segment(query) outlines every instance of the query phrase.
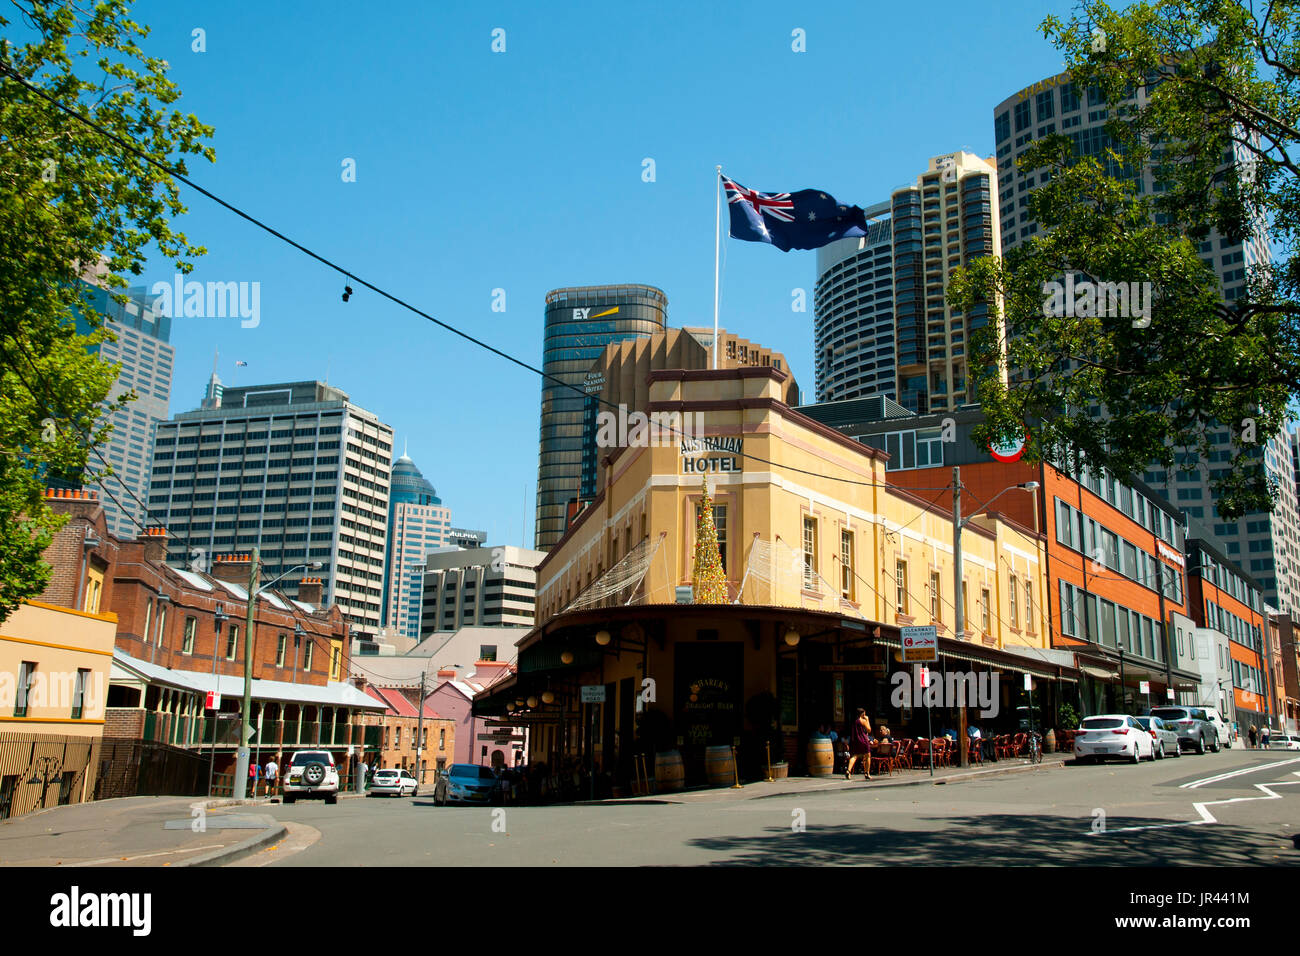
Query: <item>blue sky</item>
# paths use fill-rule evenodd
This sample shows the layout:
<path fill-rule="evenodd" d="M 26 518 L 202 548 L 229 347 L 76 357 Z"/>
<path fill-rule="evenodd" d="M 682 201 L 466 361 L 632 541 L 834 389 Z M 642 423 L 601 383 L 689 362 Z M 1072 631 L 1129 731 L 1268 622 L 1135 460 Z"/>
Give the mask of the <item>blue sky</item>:
<path fill-rule="evenodd" d="M 713 294 L 714 167 L 760 191 L 824 188 L 845 202 L 867 206 L 914 179 L 933 155 L 965 147 L 985 157 L 993 153 L 993 107 L 1015 91 L 1061 69 L 1061 57 L 1037 29 L 1046 13 L 1069 14 L 1068 4 L 1013 0 L 991 5 L 767 2 L 740 5 L 565 3 L 177 3 L 143 0 L 132 12 L 153 28 L 145 49 L 170 61 L 182 108 L 215 127 L 216 164 L 190 160 L 192 176 L 219 195 L 401 298 L 533 364 L 540 365 L 544 295 L 560 286 L 642 281 L 666 290 L 672 326 L 711 324 Z M 190 210 L 179 226 L 209 253 L 197 260 L 193 280 L 260 282 L 260 325 L 243 329 L 238 318 L 177 318 L 172 413 L 196 408 L 218 348 L 221 376 L 239 385 L 325 377 L 390 424 L 461 526 L 486 529 L 493 543 L 532 543 L 541 380 L 360 288 L 345 305 L 337 275 L 184 187 Z M 724 240 L 722 326 L 786 354 L 808 401 L 813 398 L 811 293 L 816 254 Z M 150 262 L 145 282 L 170 281 L 176 270 L 161 258 Z M 791 312 L 795 288 L 808 290 L 809 312 Z M 356 160 L 356 182 L 342 181 L 344 159 Z M 791 51 L 794 29 L 804 30 L 807 52 Z M 495 28 L 505 30 L 505 53 L 490 49 Z M 492 311 L 494 289 L 505 289 L 506 312 Z M 195 28 L 205 30 L 206 52 L 191 50 Z M 645 158 L 655 160 L 655 182 L 641 179 Z"/>

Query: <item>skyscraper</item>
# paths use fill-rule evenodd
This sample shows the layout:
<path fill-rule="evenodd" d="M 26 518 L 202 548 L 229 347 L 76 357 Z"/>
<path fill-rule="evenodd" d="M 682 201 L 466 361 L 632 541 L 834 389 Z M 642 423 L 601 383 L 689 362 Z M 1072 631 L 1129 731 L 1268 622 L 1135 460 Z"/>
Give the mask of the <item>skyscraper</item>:
<path fill-rule="evenodd" d="M 868 218 L 884 216 L 882 220 L 869 223 L 867 237 L 837 240 L 817 250 L 817 281 L 814 289 L 816 386 L 817 401 L 824 402 L 880 395 L 893 399 L 896 391 L 892 221 L 888 217 L 891 205 L 887 202 L 864 210 Z"/>
<path fill-rule="evenodd" d="M 1270 437 L 1260 436 L 1259 456 L 1269 477 L 1279 484 L 1279 498 L 1273 513 L 1253 513 L 1236 522 L 1223 522 L 1217 515 L 1209 480 L 1241 450 L 1232 440 L 1232 429 L 1223 425 L 1214 432 L 1214 446 L 1209 462 L 1201 462 L 1195 472 L 1148 470 L 1141 476 L 1189 516 L 1212 525 L 1216 544 L 1263 586 L 1265 601 L 1286 611 L 1300 610 L 1300 516 L 1290 439 L 1284 431 Z M 1047 180 L 1044 171 L 1021 171 L 1014 162 L 1034 140 L 1058 132 L 1070 138 L 1078 156 L 1096 156 L 1105 162 L 1109 176 L 1121 175 L 1119 166 L 1105 152 L 1116 145 L 1104 128 L 1111 113 L 1097 89 L 1077 89 L 1066 72 L 1037 81 L 1001 102 L 994 110 L 1002 248 L 1009 252 L 1039 233 L 1041 226 L 1030 217 L 1028 198 L 1033 189 Z M 1245 292 L 1248 269 L 1269 261 L 1267 236 L 1259 230 L 1241 242 L 1231 241 L 1214 229 L 1198 246 L 1204 262 L 1218 276 L 1225 301 L 1232 302 Z M 1132 172 L 1139 194 L 1154 195 L 1166 188 L 1149 166 Z M 1143 86 L 1133 91 L 1129 102 L 1141 108 L 1148 100 Z M 1229 163 L 1244 160 L 1244 148 L 1238 145 Z"/>
<path fill-rule="evenodd" d="M 659 288 L 643 285 L 607 285 L 556 289 L 546 295 L 543 372 L 550 377 L 542 384 L 539 447 L 539 464 L 535 542 L 538 549 L 550 548 L 565 532 L 569 501 L 578 499 L 582 464 L 585 395 L 582 390 L 587 372 L 606 345 L 664 330 L 667 316 L 667 297 Z"/>
<path fill-rule="evenodd" d="M 920 413 L 956 408 L 974 399 L 968 383 L 966 352 L 970 334 L 988 322 L 988 306 L 978 306 L 963 314 L 952 311 L 946 300 L 948 273 L 980 256 L 1001 254 L 994 225 L 999 210 L 993 188 L 997 169 L 993 162 L 964 151 L 933 157 L 915 185 L 895 190 L 888 201 L 866 210 L 868 216 L 889 216 L 870 225 L 867 237 L 836 241 L 819 250 L 814 298 L 818 401 L 832 401 L 881 395 Z"/>
<path fill-rule="evenodd" d="M 101 496 L 110 533 L 122 539 L 135 539 L 145 521 L 144 507 L 137 503 L 147 501 L 151 453 L 155 426 L 168 418 L 174 356 L 174 348 L 169 343 L 172 318 L 155 312 L 143 288 L 131 290 L 125 304 L 115 301 L 106 289 L 86 283 L 90 307 L 105 317 L 104 325 L 116 339 L 91 348 L 106 362 L 122 364 L 119 375 L 107 398 L 111 401 L 132 390 L 137 397 L 106 417 L 113 429 L 109 440 L 98 451 L 111 466 L 114 474 L 102 480 L 107 493 Z M 88 465 L 92 472 L 102 471 L 102 464 L 92 453 Z M 90 327 L 82 320 L 78 322 L 78 331 L 84 334 Z"/>
<path fill-rule="evenodd" d="M 434 488 L 424 477 L 411 458 L 404 454 L 393 463 L 390 484 L 388 542 L 384 589 L 384 626 L 396 629 L 404 636 L 419 640 L 425 555 L 449 544 L 451 510 L 443 505 Z"/>
<path fill-rule="evenodd" d="M 213 555 L 260 548 L 264 582 L 301 564 L 320 560 L 322 568 L 311 573 L 324 581 L 325 603 L 337 603 L 355 630 L 373 633 L 382 621 L 393 429 L 353 402 L 341 389 L 313 381 L 267 385 L 225 388 L 212 407 L 180 414 L 157 426 L 149 500 L 151 516 L 169 531 L 168 562 L 180 568 L 192 562 L 207 563 Z M 278 586 L 296 595 L 298 574 Z"/>

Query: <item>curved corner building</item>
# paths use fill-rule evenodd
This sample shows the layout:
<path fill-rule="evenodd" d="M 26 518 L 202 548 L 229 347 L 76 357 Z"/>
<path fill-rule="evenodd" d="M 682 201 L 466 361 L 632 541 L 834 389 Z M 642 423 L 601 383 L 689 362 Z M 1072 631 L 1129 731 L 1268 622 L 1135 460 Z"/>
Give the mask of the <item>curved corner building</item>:
<path fill-rule="evenodd" d="M 401 630 L 403 636 L 419 640 L 420 634 L 424 564 L 428 552 L 449 544 L 451 510 L 443 505 L 435 490 L 410 457 L 404 454 L 393 463 L 390 480 L 388 553 L 385 569 L 384 591 L 385 599 L 383 625 Z"/>
<path fill-rule="evenodd" d="M 542 384 L 535 546 L 544 551 L 560 539 L 567 528 L 571 506 L 576 512 L 581 480 L 585 396 L 583 390 L 588 371 L 607 345 L 664 331 L 667 318 L 667 299 L 664 291 L 649 285 L 628 284 L 555 289 L 546 295 L 543 372 L 573 388 L 566 388 L 547 377 Z"/>

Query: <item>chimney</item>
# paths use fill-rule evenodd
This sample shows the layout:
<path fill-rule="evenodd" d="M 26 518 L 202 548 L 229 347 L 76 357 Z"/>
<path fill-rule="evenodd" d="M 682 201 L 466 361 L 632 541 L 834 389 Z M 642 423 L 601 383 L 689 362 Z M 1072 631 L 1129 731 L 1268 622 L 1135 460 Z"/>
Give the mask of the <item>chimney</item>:
<path fill-rule="evenodd" d="M 451 680 L 455 680 L 457 676 L 457 673 L 455 669 L 447 668 L 443 668 L 436 671 L 436 676 L 439 681 Z"/>
<path fill-rule="evenodd" d="M 92 520 L 94 514 L 100 507 L 98 492 L 94 490 L 47 488 L 45 495 L 46 503 L 53 512 Z"/>
<path fill-rule="evenodd" d="M 247 554 L 222 554 L 213 556 L 210 574 L 215 578 L 222 581 L 247 587 L 251 570 L 251 556 Z"/>
<path fill-rule="evenodd" d="M 162 564 L 166 563 L 167 553 L 167 531 L 162 528 L 147 528 L 142 533 L 140 539 L 144 546 L 144 558 L 145 562 Z"/>
<path fill-rule="evenodd" d="M 323 583 L 321 578 L 308 577 L 301 580 L 298 587 L 297 599 L 302 602 L 317 607 L 321 606 L 323 594 Z"/>

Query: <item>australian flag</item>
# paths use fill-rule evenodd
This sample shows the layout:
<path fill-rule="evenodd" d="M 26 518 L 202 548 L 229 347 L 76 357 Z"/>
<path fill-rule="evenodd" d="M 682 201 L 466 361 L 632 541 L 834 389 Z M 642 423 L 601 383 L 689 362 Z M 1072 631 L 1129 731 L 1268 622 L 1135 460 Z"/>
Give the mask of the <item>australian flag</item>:
<path fill-rule="evenodd" d="M 838 203 L 829 193 L 814 189 L 807 189 L 789 193 L 766 194 L 749 189 L 723 176 L 722 181 L 726 190 L 730 216 L 730 236 L 742 240 L 769 243 L 782 250 L 819 248 L 837 239 L 867 235 L 867 225 L 863 208 Z"/>

